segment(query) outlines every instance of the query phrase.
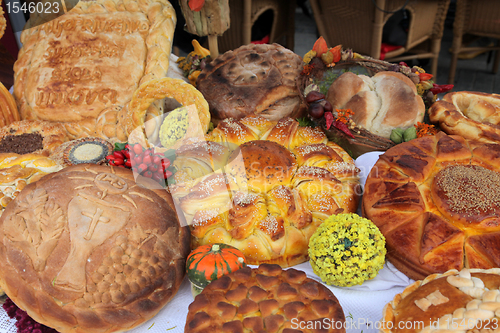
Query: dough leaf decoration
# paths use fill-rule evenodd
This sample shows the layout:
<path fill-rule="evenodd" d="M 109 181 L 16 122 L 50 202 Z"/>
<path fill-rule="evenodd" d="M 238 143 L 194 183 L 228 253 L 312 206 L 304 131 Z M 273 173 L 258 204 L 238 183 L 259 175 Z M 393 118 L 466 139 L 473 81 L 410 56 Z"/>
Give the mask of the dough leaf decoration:
<path fill-rule="evenodd" d="M 41 271 L 45 266 L 45 262 L 55 247 L 66 225 L 66 218 L 60 206 L 55 203 L 48 195 L 44 189 L 36 189 L 22 200 L 18 204 L 18 211 L 5 221 L 4 227 L 8 238 L 17 247 L 28 255 L 32 261 L 33 267 L 36 271 Z"/>

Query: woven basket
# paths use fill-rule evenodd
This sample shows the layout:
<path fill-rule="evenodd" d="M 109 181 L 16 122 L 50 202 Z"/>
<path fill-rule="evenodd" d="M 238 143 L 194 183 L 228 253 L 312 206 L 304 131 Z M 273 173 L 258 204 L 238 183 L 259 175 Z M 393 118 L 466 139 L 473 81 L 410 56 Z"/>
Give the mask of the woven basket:
<path fill-rule="evenodd" d="M 368 76 L 372 76 L 381 71 L 399 71 L 399 65 L 375 59 L 366 56 L 361 59 L 353 58 L 337 62 L 334 67 L 327 67 L 320 58 L 316 57 L 312 59 L 309 65 L 312 67 L 309 71 L 303 71 L 296 82 L 303 102 L 306 106 L 309 106 L 305 99 L 304 92 L 307 86 L 311 84 L 317 84 L 326 96 L 326 91 L 336 77 L 340 76 L 344 71 L 350 71 L 356 74 L 363 74 Z M 388 139 L 374 134 L 361 127 L 350 128 L 350 132 L 354 137 L 349 136 L 340 130 L 333 126 L 327 129 L 325 118 L 315 119 L 310 117 L 311 121 L 317 126 L 321 127 L 329 139 L 337 143 L 345 149 L 355 158 L 364 153 L 372 151 L 385 151 L 396 144 Z M 417 83 L 419 79 L 418 74 L 409 72 L 404 74 Z M 432 96 L 428 96 L 424 100 L 427 108 L 432 102 Z"/>

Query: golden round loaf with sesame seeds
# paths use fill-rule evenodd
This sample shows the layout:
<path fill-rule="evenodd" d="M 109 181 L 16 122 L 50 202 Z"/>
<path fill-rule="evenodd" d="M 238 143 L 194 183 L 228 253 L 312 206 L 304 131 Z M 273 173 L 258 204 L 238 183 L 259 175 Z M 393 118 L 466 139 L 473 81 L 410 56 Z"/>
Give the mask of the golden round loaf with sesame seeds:
<path fill-rule="evenodd" d="M 433 274 L 408 286 L 401 294 L 397 294 L 392 301 L 384 307 L 382 322 L 381 333 L 436 333 L 440 332 L 459 333 L 478 333 L 497 332 L 500 325 L 500 268 L 486 269 L 464 269 L 460 271 L 453 269 L 441 274 Z"/>
<path fill-rule="evenodd" d="M 302 70 L 302 58 L 293 52 L 277 44 L 264 44 L 256 45 L 250 44 L 225 52 L 207 64 L 198 77 L 196 86 L 202 93 L 208 102 L 212 119 L 215 124 L 226 118 L 233 118 L 238 119 L 252 115 L 260 115 L 270 120 L 276 121 L 284 117 L 298 117 L 304 109 L 301 105 L 300 96 L 295 81 Z"/>
<path fill-rule="evenodd" d="M 97 332 L 106 333 L 129 330 L 153 317 L 177 292 L 185 274 L 185 260 L 189 252 L 189 228 L 180 226 L 176 216 L 172 199 L 165 190 L 151 190 L 136 184 L 131 170 L 91 164 L 79 164 L 48 175 L 34 183 L 28 184 L 7 207 L 0 219 L 0 286 L 12 300 L 35 320 L 60 332 L 82 333 Z"/>
<path fill-rule="evenodd" d="M 243 251 L 249 264 L 272 263 L 287 267 L 306 261 L 309 239 L 320 224 L 329 216 L 335 213 L 356 211 L 359 198 L 359 172 L 352 159 L 340 146 L 328 141 L 324 133 L 315 128 L 299 126 L 296 120 L 285 118 L 274 122 L 258 116 L 240 119 L 225 119 L 210 133 L 206 135 L 207 142 L 184 146 L 177 150 L 174 165 L 178 171 L 175 175 L 176 183 L 170 190 L 192 232 L 192 247 L 217 242 L 231 245 Z"/>
<path fill-rule="evenodd" d="M 412 279 L 421 279 L 432 273 L 443 273 L 450 269 L 475 268 L 487 269 L 500 266 L 500 145 L 467 140 L 459 136 L 449 136 L 440 131 L 436 136 L 427 136 L 395 146 L 380 156 L 367 178 L 362 204 L 363 214 L 377 225 L 386 238 L 387 258 L 400 270 Z"/>
<path fill-rule="evenodd" d="M 190 304 L 185 327 L 185 333 L 246 332 L 301 332 L 305 333 L 314 332 L 345 333 L 345 317 L 341 306 L 337 299 L 330 290 L 320 283 L 308 278 L 304 272 L 294 269 L 283 270 L 279 265 L 267 264 L 262 264 L 257 268 L 245 267 L 211 282 L 195 300 Z"/>

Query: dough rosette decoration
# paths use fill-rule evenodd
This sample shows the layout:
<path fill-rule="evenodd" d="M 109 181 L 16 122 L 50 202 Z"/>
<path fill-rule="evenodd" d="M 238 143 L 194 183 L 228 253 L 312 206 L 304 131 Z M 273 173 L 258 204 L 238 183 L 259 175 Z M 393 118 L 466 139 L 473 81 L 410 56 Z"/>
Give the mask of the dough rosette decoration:
<path fill-rule="evenodd" d="M 309 245 L 309 251 L 310 262 L 314 272 L 327 284 L 345 287 L 360 284 L 375 277 L 384 264 L 386 251 L 385 246 L 385 239 L 377 227 L 369 220 L 352 213 L 333 215 L 326 219 L 311 237 Z"/>

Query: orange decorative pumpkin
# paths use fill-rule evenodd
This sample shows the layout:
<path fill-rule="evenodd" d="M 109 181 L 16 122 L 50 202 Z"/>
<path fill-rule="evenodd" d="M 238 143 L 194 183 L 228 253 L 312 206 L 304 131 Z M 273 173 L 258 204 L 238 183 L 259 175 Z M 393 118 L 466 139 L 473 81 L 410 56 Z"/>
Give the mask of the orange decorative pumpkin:
<path fill-rule="evenodd" d="M 224 275 L 232 272 L 246 266 L 245 258 L 242 252 L 234 247 L 223 243 L 218 243 L 200 246 L 191 252 L 187 259 L 187 274 L 192 286 L 192 292 L 194 297 L 201 292 L 211 281 L 215 280 Z"/>

